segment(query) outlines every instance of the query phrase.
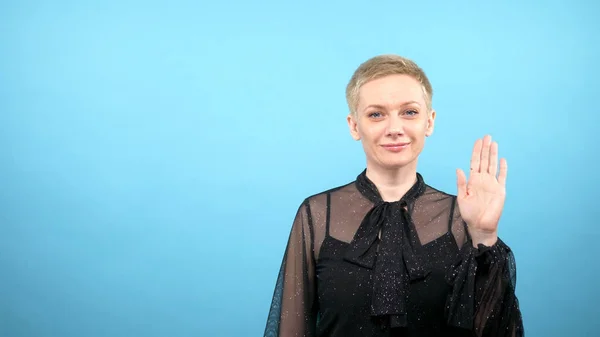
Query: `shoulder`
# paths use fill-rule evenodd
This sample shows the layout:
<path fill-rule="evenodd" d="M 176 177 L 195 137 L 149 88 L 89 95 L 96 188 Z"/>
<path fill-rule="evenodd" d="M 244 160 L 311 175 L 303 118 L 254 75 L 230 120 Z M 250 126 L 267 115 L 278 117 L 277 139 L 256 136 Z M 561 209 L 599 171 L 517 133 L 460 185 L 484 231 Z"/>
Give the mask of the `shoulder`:
<path fill-rule="evenodd" d="M 307 196 L 303 200 L 302 205 L 315 207 L 319 207 L 319 208 L 327 206 L 328 200 L 333 194 L 337 198 L 351 197 L 353 194 L 358 192 L 355 186 L 355 179 L 353 181 L 340 185 L 316 192 Z"/>
<path fill-rule="evenodd" d="M 458 204 L 457 195 L 431 186 L 426 184 L 426 188 L 424 193 L 417 202 L 421 204 L 426 209 L 436 208 L 440 214 L 449 214 L 452 223 L 458 223 L 462 220 Z"/>
<path fill-rule="evenodd" d="M 454 212 L 457 204 L 457 196 L 444 190 L 434 187 L 430 185 L 426 184 L 424 192 L 418 199 L 417 203 L 421 203 L 421 205 L 426 205 L 429 207 L 439 208 L 444 209 L 448 209 Z"/>
<path fill-rule="evenodd" d="M 332 194 L 335 195 L 336 202 L 344 194 L 348 195 L 350 190 L 355 186 L 354 181 L 345 184 L 317 192 L 313 194 L 306 196 L 299 205 L 296 214 L 296 220 L 307 224 L 311 228 L 315 227 L 315 226 L 324 228 L 323 226 L 329 210 L 332 198 Z"/>
<path fill-rule="evenodd" d="M 425 194 L 434 195 L 438 196 L 442 198 L 456 198 L 456 194 L 449 193 L 443 190 L 439 189 L 427 184 L 425 184 L 426 189 L 425 190 Z"/>

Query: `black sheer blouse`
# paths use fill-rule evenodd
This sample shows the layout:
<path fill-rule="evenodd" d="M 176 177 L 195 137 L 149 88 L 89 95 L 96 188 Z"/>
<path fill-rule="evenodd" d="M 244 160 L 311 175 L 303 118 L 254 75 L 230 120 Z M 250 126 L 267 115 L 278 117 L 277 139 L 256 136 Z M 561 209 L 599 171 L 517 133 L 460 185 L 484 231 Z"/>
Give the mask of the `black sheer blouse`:
<path fill-rule="evenodd" d="M 465 224 L 459 213 L 456 197 L 427 186 L 419 173 L 411 189 L 398 202 L 384 202 L 373 183 L 367 178 L 365 170 L 351 183 L 309 197 L 301 204 L 295 218 L 278 277 L 264 336 L 290 337 L 295 336 L 320 337 L 388 336 L 523 336 L 523 327 L 518 301 L 515 295 L 516 269 L 513 255 L 509 247 L 500 239 L 491 247 L 480 245 L 474 249 Z"/>

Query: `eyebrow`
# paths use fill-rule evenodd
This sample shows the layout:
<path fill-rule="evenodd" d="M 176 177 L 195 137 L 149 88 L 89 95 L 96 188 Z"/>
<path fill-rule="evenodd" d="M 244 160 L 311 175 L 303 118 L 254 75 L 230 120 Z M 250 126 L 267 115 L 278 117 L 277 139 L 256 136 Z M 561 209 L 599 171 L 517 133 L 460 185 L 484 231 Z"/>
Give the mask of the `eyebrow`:
<path fill-rule="evenodd" d="M 385 106 L 377 104 L 373 104 L 364 108 L 363 111 L 365 111 L 371 108 L 374 108 L 385 109 Z M 419 102 L 412 100 L 414 101 L 407 101 L 401 104 L 400 106 L 406 106 L 412 104 L 416 104 L 420 106 Z"/>

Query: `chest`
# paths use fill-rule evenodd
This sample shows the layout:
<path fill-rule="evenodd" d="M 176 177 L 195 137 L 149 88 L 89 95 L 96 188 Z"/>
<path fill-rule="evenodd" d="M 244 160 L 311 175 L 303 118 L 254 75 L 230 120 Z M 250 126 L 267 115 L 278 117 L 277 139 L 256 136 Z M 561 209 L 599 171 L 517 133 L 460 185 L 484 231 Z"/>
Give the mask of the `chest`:
<path fill-rule="evenodd" d="M 329 236 L 324 241 L 320 251 L 316 267 L 317 287 L 320 309 L 332 312 L 347 312 L 368 313 L 370 309 L 373 283 L 373 270 L 359 266 L 344 260 L 344 255 L 349 244 Z M 420 247 L 419 251 L 430 272 L 425 278 L 410 283 L 408 303 L 411 311 L 416 315 L 425 315 L 429 312 L 443 310 L 446 298 L 450 288 L 445 279 L 448 270 L 457 259 L 459 251 L 454 239 L 449 232 L 440 237 Z"/>

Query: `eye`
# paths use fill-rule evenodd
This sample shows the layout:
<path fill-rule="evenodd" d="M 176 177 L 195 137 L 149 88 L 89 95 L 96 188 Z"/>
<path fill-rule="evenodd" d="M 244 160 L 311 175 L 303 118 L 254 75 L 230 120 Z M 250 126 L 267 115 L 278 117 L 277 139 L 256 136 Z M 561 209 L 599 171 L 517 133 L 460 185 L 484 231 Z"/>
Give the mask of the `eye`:
<path fill-rule="evenodd" d="M 408 110 L 404 112 L 404 114 L 410 116 L 414 116 L 418 115 L 418 111 L 417 111 L 413 109 L 409 110 Z"/>
<path fill-rule="evenodd" d="M 368 117 L 371 118 L 378 118 L 382 117 L 382 113 L 378 111 L 374 111 L 376 112 L 372 112 L 368 114 Z"/>

